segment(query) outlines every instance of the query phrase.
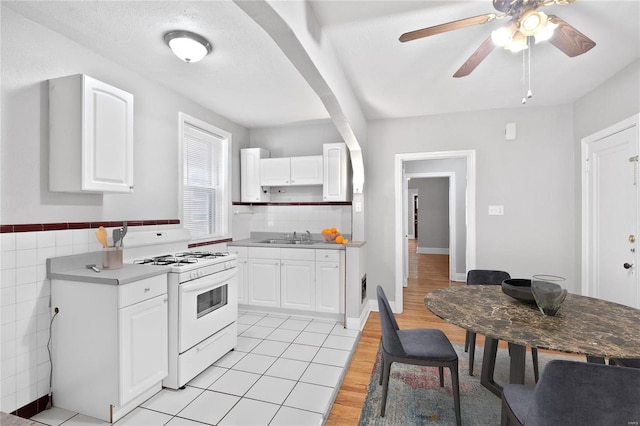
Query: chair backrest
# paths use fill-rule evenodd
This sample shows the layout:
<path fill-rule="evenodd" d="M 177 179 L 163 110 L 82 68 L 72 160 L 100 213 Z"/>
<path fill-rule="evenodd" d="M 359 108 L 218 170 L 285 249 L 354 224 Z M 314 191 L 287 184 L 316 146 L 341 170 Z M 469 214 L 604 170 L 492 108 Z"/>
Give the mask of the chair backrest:
<path fill-rule="evenodd" d="M 377 295 L 382 335 L 382 341 L 384 349 L 387 353 L 398 356 L 406 356 L 397 332 L 399 329 L 397 322 L 390 307 L 388 300 L 381 286 L 377 286 Z"/>
<path fill-rule="evenodd" d="M 619 425 L 636 424 L 640 418 L 640 369 L 581 362 L 558 360 L 552 360 L 546 365 L 533 393 L 533 398 L 524 422 L 526 426 L 547 425 Z"/>
<path fill-rule="evenodd" d="M 510 274 L 504 271 L 496 270 L 484 270 L 477 269 L 468 271 L 467 276 L 466 285 L 501 285 L 504 280 L 511 278 Z"/>

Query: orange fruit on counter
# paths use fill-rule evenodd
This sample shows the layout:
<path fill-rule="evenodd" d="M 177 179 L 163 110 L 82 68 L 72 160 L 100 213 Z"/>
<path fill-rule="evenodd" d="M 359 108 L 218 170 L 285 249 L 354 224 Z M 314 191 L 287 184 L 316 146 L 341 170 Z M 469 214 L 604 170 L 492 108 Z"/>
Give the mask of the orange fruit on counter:
<path fill-rule="evenodd" d="M 336 243 L 338 244 L 342 244 L 344 242 L 344 238 L 341 236 L 337 236 L 335 240 Z"/>

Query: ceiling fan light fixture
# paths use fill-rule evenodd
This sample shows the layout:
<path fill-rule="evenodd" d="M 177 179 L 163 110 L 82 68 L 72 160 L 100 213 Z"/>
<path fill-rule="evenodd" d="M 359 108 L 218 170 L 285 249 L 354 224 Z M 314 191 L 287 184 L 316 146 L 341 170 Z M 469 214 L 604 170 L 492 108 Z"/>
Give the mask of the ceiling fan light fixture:
<path fill-rule="evenodd" d="M 519 29 L 522 34 L 526 36 L 534 36 L 539 31 L 546 26 L 549 18 L 544 12 L 533 10 L 529 10 L 522 15 L 519 20 Z"/>
<path fill-rule="evenodd" d="M 491 32 L 491 36 L 493 43 L 498 46 L 503 47 L 507 46 L 511 41 L 516 31 L 516 27 L 513 22 L 506 26 L 501 27 Z"/>
<path fill-rule="evenodd" d="M 558 26 L 558 24 L 554 23 L 549 19 L 547 23 L 543 28 L 536 32 L 535 37 L 535 42 L 536 44 L 543 41 L 549 40 L 553 35 L 554 31 Z"/>
<path fill-rule="evenodd" d="M 176 56 L 187 63 L 198 62 L 212 51 L 212 46 L 210 42 L 198 34 L 182 30 L 178 30 L 174 31 L 170 31 L 164 35 L 164 40 Z"/>
<path fill-rule="evenodd" d="M 510 42 L 504 48 L 512 52 L 519 52 L 523 50 L 528 49 L 527 37 L 521 32 L 517 31 L 514 35 Z"/>

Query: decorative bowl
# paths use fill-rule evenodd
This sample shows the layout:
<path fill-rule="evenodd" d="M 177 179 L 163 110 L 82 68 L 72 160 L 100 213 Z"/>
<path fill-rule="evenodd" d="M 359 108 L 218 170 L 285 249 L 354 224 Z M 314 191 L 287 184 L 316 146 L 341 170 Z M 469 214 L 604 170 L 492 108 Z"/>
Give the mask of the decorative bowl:
<path fill-rule="evenodd" d="M 326 242 L 333 242 L 340 233 L 324 233 L 321 235 L 323 235 Z"/>
<path fill-rule="evenodd" d="M 531 279 L 507 279 L 502 282 L 501 286 L 503 292 L 513 298 L 522 302 L 529 303 L 535 303 L 535 299 L 532 292 L 531 287 Z"/>

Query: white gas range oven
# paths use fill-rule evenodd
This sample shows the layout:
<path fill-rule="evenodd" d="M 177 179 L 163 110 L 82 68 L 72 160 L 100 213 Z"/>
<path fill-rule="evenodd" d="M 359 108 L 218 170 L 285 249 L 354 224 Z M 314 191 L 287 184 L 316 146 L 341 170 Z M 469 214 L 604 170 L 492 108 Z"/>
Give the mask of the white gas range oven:
<path fill-rule="evenodd" d="M 237 345 L 238 284 L 237 271 L 237 255 L 226 252 L 213 252 L 192 250 L 188 250 L 189 231 L 184 229 L 173 229 L 160 231 L 144 231 L 130 232 L 125 236 L 125 263 L 169 266 L 168 280 L 169 360 L 168 377 L 163 380 L 163 386 L 175 389 L 180 388 Z"/>

